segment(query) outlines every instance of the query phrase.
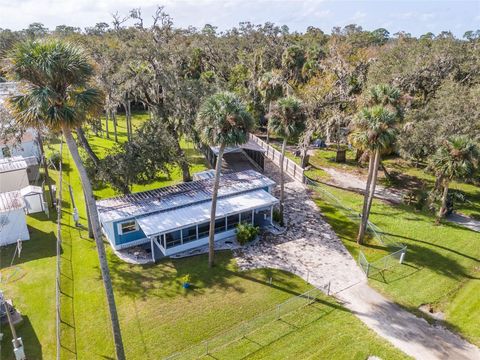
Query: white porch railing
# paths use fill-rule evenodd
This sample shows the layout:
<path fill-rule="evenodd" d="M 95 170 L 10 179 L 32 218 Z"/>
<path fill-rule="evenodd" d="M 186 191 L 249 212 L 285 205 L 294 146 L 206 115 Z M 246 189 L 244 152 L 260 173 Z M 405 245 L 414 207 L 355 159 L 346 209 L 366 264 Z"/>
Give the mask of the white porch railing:
<path fill-rule="evenodd" d="M 268 144 L 253 134 L 250 133 L 249 136 L 250 140 L 256 143 L 266 151 L 265 156 L 269 159 L 275 164 L 280 167 L 281 152 L 276 149 L 272 146 Z M 293 161 L 287 157 L 285 157 L 284 162 L 284 171 L 293 178 L 293 179 L 302 183 L 304 182 L 304 169 Z"/>

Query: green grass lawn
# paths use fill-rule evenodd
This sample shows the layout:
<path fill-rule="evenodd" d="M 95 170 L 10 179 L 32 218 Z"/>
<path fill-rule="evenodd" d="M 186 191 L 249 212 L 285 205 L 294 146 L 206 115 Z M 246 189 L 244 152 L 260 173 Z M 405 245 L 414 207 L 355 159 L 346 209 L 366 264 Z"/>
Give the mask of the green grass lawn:
<path fill-rule="evenodd" d="M 115 293 L 127 358 L 132 359 L 158 359 L 185 348 L 226 330 L 240 322 L 249 319 L 310 288 L 302 279 L 282 271 L 266 269 L 242 272 L 238 270 L 230 252 L 217 253 L 217 267 L 208 270 L 206 255 L 179 260 L 166 260 L 154 265 L 140 266 L 130 265 L 118 259 L 107 244 L 107 252 Z M 61 359 L 111 359 L 114 352 L 105 299 L 94 241 L 88 238 L 86 228 L 76 228 L 73 223 L 71 202 L 66 184 L 72 185 L 75 202 L 79 210 L 82 225 L 86 225 L 84 201 L 77 172 L 65 146 L 62 215 L 61 319 Z M 13 267 L 9 267 L 14 247 L 10 246 L 3 249 L 1 254 L 2 278 L 10 280 L 2 284 L 7 298 L 12 298 L 24 317 L 24 322 L 16 329 L 24 341 L 28 359 L 51 359 L 55 357 L 56 346 L 55 335 L 55 222 L 40 215 L 27 217 L 33 239 L 24 243 L 21 259 L 16 259 Z M 316 353 L 334 359 L 357 358 L 362 359 L 371 354 L 390 359 L 405 358 L 401 353 L 364 326 L 357 318 L 330 299 L 326 297 L 313 311 L 311 321 L 257 350 L 252 356 L 273 358 L 277 352 L 287 359 Z M 8 329 L 3 328 L 5 335 L 1 351 L 2 359 L 13 359 Z M 181 287 L 181 277 L 188 273 L 192 276 L 193 288 L 187 291 Z M 90 136 L 90 141 L 99 147 L 107 148 L 113 143 Z M 136 190 L 146 189 L 180 180 L 172 174 L 172 178 Z M 110 196 L 114 193 L 109 188 L 96 191 L 98 197 Z M 231 354 L 244 354 L 242 349 L 236 349 Z M 58 179 L 58 172 L 52 171 L 51 178 Z"/>
<path fill-rule="evenodd" d="M 421 304 L 432 304 L 434 309 L 446 313 L 446 324 L 466 337 L 475 344 L 480 345 L 480 329 L 478 325 L 480 318 L 480 247 L 480 234 L 465 228 L 447 222 L 436 227 L 433 215 L 416 211 L 405 205 L 395 206 L 374 200 L 370 220 L 392 237 L 408 246 L 405 263 L 370 279 L 370 284 L 409 310 L 416 312 Z M 331 204 L 320 198 L 316 200 L 327 220 L 333 227 L 347 248 L 356 259 L 360 248 L 366 253 L 368 258 L 377 257 L 385 254 L 385 249 L 376 245 L 359 246 L 355 242 L 358 226 Z M 346 205 L 360 212 L 363 199 L 360 195 L 328 186 L 328 190 Z"/>

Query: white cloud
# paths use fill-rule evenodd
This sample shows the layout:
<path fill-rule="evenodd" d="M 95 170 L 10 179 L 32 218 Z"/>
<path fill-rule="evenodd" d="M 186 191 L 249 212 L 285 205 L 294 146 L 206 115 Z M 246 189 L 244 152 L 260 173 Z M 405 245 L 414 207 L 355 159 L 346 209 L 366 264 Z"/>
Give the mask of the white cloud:
<path fill-rule="evenodd" d="M 354 21 L 364 20 L 362 19 L 366 18 L 367 14 L 364 12 L 360 11 L 356 11 L 352 17 L 351 19 Z"/>

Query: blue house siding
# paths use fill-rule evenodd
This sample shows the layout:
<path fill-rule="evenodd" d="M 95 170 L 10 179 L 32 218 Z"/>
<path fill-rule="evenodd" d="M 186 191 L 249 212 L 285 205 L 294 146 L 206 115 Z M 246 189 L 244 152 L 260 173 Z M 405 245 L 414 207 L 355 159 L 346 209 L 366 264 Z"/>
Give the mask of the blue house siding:
<path fill-rule="evenodd" d="M 126 219 L 121 221 L 115 222 L 113 223 L 114 239 L 116 245 L 119 245 L 128 243 L 133 241 L 142 239 L 146 238 L 146 236 L 143 231 L 142 231 L 140 227 L 137 231 L 133 231 L 126 234 L 119 234 L 118 227 L 119 229 L 119 224 L 130 220 Z"/>

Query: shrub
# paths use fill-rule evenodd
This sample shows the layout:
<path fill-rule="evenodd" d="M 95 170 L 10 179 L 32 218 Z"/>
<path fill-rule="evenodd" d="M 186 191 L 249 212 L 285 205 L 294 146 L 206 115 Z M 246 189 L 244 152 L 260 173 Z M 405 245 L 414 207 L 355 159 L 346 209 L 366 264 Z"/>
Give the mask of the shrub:
<path fill-rule="evenodd" d="M 285 225 L 284 224 L 283 220 L 278 209 L 274 209 L 273 211 L 273 215 L 272 217 L 273 221 L 281 226 Z"/>
<path fill-rule="evenodd" d="M 57 170 L 59 168 L 61 160 L 61 156 L 60 152 L 56 151 L 53 151 L 48 157 L 48 162 L 53 164 Z"/>
<path fill-rule="evenodd" d="M 254 240 L 259 233 L 259 228 L 254 226 L 250 224 L 238 224 L 237 227 L 237 241 L 242 245 L 244 245 Z"/>
<path fill-rule="evenodd" d="M 183 284 L 184 283 L 190 283 L 191 279 L 191 276 L 188 274 L 184 275 L 181 279 Z"/>

